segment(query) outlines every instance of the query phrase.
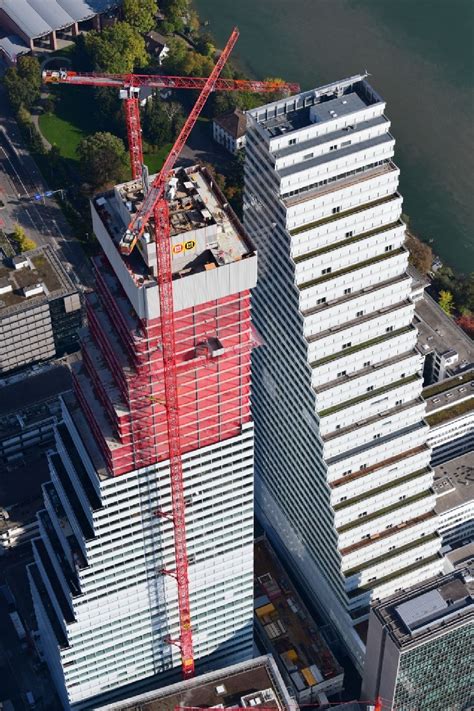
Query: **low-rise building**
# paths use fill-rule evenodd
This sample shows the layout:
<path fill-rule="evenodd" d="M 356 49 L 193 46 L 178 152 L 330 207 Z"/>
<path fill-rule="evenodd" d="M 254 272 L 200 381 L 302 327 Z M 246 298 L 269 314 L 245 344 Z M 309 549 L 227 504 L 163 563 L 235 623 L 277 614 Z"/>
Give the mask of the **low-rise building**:
<path fill-rule="evenodd" d="M 417 345 L 420 352 L 425 356 L 424 377 L 425 385 L 432 384 L 470 369 L 474 364 L 474 343 L 469 337 L 439 306 L 429 295 L 425 294 L 424 298 L 416 302 L 415 313 L 415 321 L 418 331 Z"/>
<path fill-rule="evenodd" d="M 289 694 L 273 658 L 269 655 L 259 657 L 244 663 L 237 664 L 156 690 L 119 702 L 95 708 L 101 711 L 135 711 L 139 709 L 146 711 L 189 711 L 201 709 L 226 709 L 249 708 L 265 711 L 298 711 L 299 706 Z"/>
<path fill-rule="evenodd" d="M 432 449 L 431 465 L 435 466 L 453 458 L 474 450 L 474 368 L 459 375 L 454 376 L 434 385 L 426 387 L 423 391 L 423 396 L 426 401 L 426 420 L 430 426 L 428 442 Z"/>
<path fill-rule="evenodd" d="M 245 114 L 240 109 L 235 110 L 217 117 L 213 121 L 213 137 L 216 142 L 223 146 L 231 153 L 235 155 L 239 150 L 245 146 L 246 120 Z"/>
<path fill-rule="evenodd" d="M 14 63 L 19 55 L 45 49 L 58 50 L 58 40 L 70 42 L 83 30 L 92 29 L 100 30 L 104 20 L 110 13 L 114 13 L 121 4 L 121 0 L 49 0 L 45 2 L 38 0 L 2 0 L 0 7 L 0 32 L 4 35 L 0 40 L 0 50 L 9 62 Z"/>
<path fill-rule="evenodd" d="M 367 700 L 380 696 L 384 701 L 383 709 L 441 711 L 472 708 L 472 674 L 471 653 L 473 646 L 474 588 L 472 574 L 467 568 L 444 576 L 439 576 L 392 596 L 373 606 L 370 616 L 366 659 L 361 697 Z"/>
<path fill-rule="evenodd" d="M 466 543 L 472 540 L 474 536 L 474 459 L 471 452 L 443 463 L 434 468 L 435 476 L 433 487 L 437 497 L 435 509 L 438 515 L 438 529 L 443 538 L 443 544 L 451 546 L 458 543 Z"/>
<path fill-rule="evenodd" d="M 146 34 L 146 46 L 149 53 L 158 60 L 158 64 L 161 66 L 164 60 L 169 55 L 169 47 L 164 36 L 158 32 L 153 30 Z"/>
<path fill-rule="evenodd" d="M 78 330 L 82 324 L 82 310 L 80 294 L 52 249 L 48 245 L 25 252 L 22 256 L 21 268 L 10 260 L 0 261 L 0 374 L 71 352 L 78 348 Z"/>
<path fill-rule="evenodd" d="M 315 703 L 325 703 L 328 697 L 343 690 L 344 673 L 333 654 L 322 630 L 311 615 L 293 586 L 266 538 L 256 539 L 255 546 L 254 570 L 255 580 L 255 623 L 258 639 L 267 652 L 273 655 L 288 686 L 293 689 L 295 697 L 300 704 Z"/>

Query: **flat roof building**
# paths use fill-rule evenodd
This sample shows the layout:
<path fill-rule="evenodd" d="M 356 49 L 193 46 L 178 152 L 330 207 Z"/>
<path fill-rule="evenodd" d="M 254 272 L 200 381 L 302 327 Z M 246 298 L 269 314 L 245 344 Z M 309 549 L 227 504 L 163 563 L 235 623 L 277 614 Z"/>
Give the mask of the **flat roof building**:
<path fill-rule="evenodd" d="M 270 653 L 276 661 L 288 687 L 293 689 L 293 695 L 300 704 L 325 703 L 329 697 L 343 690 L 344 673 L 331 650 L 323 631 L 317 624 L 302 601 L 265 537 L 255 540 L 255 598 L 254 602 L 256 631 L 259 639 L 266 651 Z"/>
<path fill-rule="evenodd" d="M 363 699 L 379 696 L 384 700 L 384 710 L 395 708 L 399 711 L 445 711 L 449 709 L 468 709 L 472 701 L 472 664 L 474 604 L 474 588 L 472 574 L 467 568 L 440 577 L 434 578 L 397 594 L 374 606 L 371 611 L 362 692 Z"/>
<path fill-rule="evenodd" d="M 78 343 L 78 331 L 82 323 L 82 308 L 80 294 L 50 246 L 43 246 L 23 253 L 20 260 L 13 261 L 6 259 L 0 263 L 0 375 L 40 361 L 44 361 L 77 349 Z"/>
<path fill-rule="evenodd" d="M 245 708 L 268 711 L 298 711 L 299 706 L 289 694 L 278 669 L 271 655 L 258 657 L 246 662 L 222 668 L 214 672 L 202 674 L 193 679 L 177 683 L 158 690 L 130 698 L 122 702 L 113 703 L 105 706 L 97 707 L 97 711 L 135 711 L 138 707 L 143 711 L 189 711 L 193 709 L 226 709 Z"/>
<path fill-rule="evenodd" d="M 468 543 L 474 539 L 474 456 L 472 451 L 461 456 L 445 461 L 434 468 L 434 481 L 433 488 L 437 496 L 435 509 L 439 517 L 439 524 L 438 529 L 443 538 L 443 544 L 453 545 L 459 543 Z"/>

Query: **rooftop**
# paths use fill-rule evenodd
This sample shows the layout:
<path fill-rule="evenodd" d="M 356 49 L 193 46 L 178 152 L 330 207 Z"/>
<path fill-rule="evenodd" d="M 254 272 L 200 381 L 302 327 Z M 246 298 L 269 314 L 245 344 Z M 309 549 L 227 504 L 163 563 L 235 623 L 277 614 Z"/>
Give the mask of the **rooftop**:
<path fill-rule="evenodd" d="M 255 248 L 243 229 L 225 197 L 204 167 L 178 168 L 168 183 L 167 199 L 169 208 L 173 279 L 178 279 L 199 272 L 213 269 L 242 259 L 255 253 Z M 140 208 L 144 199 L 142 180 L 135 180 L 115 186 L 112 190 L 95 197 L 93 203 L 101 220 L 117 248 L 127 229 L 132 217 Z M 156 284 L 156 252 L 152 228 L 143 234 L 136 249 L 129 256 L 121 255 L 137 286 L 147 286 Z"/>
<path fill-rule="evenodd" d="M 437 577 L 401 593 L 396 594 L 374 606 L 372 612 L 387 629 L 392 639 L 399 648 L 406 648 L 426 641 L 431 637 L 465 623 L 474 616 L 473 583 L 472 576 L 466 568 L 443 576 Z"/>
<path fill-rule="evenodd" d="M 207 709 L 214 708 L 227 709 L 246 706 L 250 708 L 280 711 L 296 711 L 297 706 L 291 702 L 274 661 L 270 656 L 263 656 L 258 658 L 184 681 L 119 702 L 100 707 L 101 711 L 136 711 L 137 707 L 142 711 L 173 711 L 198 708 Z"/>
<path fill-rule="evenodd" d="M 51 368 L 39 374 L 29 376 L 9 385 L 0 387 L 0 431 L 0 438 L 2 434 L 2 427 L 4 432 L 9 432 L 9 427 L 6 423 L 11 416 L 16 418 L 18 414 L 29 419 L 31 413 L 38 413 L 44 404 L 48 404 L 57 399 L 58 395 L 71 389 L 72 383 L 69 369 L 65 366 L 60 365 Z"/>
<path fill-rule="evenodd" d="M 430 414 L 452 406 L 466 399 L 474 396 L 474 368 L 471 370 L 444 380 L 439 383 L 424 388 L 422 394 L 426 401 L 426 413 Z"/>
<path fill-rule="evenodd" d="M 284 668 L 296 690 L 301 691 L 312 686 L 317 687 L 330 679 L 342 689 L 343 671 L 333 655 L 325 638 L 298 595 L 265 538 L 256 539 L 254 548 L 255 582 L 254 604 L 256 619 L 266 648 L 270 650 L 277 661 Z"/>
<path fill-rule="evenodd" d="M 437 496 L 437 500 L 435 509 L 438 514 L 444 513 L 450 510 L 469 503 L 473 501 L 474 497 L 474 459 L 471 451 L 461 456 L 447 461 L 435 467 L 434 472 L 434 481 L 433 488 Z"/>
<path fill-rule="evenodd" d="M 246 118 L 244 113 L 238 109 L 219 116 L 214 119 L 214 122 L 222 128 L 234 138 L 241 138 L 246 132 Z"/>
<path fill-rule="evenodd" d="M 77 292 L 77 290 L 51 247 L 47 246 L 42 246 L 26 252 L 21 255 L 27 258 L 28 266 L 16 270 L 11 259 L 6 259 L 0 262 L 0 283 L 10 286 L 10 290 L 0 294 L 0 319 L 12 313 L 34 304 L 37 305 L 57 297 Z M 25 290 L 37 285 L 42 285 L 41 292 L 31 296 L 25 296 Z"/>
<path fill-rule="evenodd" d="M 458 356 L 455 363 L 448 369 L 454 374 L 471 368 L 474 364 L 474 342 L 456 324 L 453 319 L 446 315 L 443 311 L 429 295 L 425 294 L 424 298 L 416 302 L 415 311 L 415 323 L 418 329 L 418 349 L 424 354 L 434 351 L 440 355 L 453 351 Z"/>
<path fill-rule="evenodd" d="M 247 112 L 256 119 L 271 139 L 316 123 L 320 124 L 332 121 L 342 116 L 349 115 L 362 110 L 368 106 L 381 102 L 382 100 L 365 80 L 367 74 L 361 74 L 296 95 L 284 101 L 277 101 Z"/>
<path fill-rule="evenodd" d="M 42 484 L 51 479 L 47 460 L 41 450 L 37 449 L 32 453 L 14 465 L 2 466 L 2 475 L 0 479 L 0 534 L 10 529 L 26 526 L 35 522 L 37 512 L 44 507 L 42 489 Z"/>
<path fill-rule="evenodd" d="M 118 5 L 121 0 L 49 0 L 45 2 L 41 0 L 2 0 L 1 7 L 5 13 L 27 37 L 32 39 L 46 35 L 53 31 L 68 27 L 75 22 L 81 21 L 108 10 Z"/>

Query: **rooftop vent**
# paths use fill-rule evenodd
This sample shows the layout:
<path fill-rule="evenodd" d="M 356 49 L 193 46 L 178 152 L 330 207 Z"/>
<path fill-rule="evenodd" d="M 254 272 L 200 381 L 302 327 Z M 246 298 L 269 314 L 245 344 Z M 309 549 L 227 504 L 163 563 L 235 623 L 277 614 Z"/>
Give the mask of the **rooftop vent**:
<path fill-rule="evenodd" d="M 215 687 L 215 693 L 218 695 L 222 695 L 226 694 L 226 688 L 224 684 L 219 684 L 219 685 Z"/>
<path fill-rule="evenodd" d="M 44 287 L 43 283 L 37 283 L 23 288 L 23 296 L 27 298 L 44 293 Z"/>

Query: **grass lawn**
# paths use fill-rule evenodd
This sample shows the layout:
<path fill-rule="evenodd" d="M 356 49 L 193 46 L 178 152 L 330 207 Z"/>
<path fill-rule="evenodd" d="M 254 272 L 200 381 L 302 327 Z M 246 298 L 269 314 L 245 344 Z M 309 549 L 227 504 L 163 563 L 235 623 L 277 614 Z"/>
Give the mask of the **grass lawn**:
<path fill-rule="evenodd" d="M 60 150 L 61 156 L 77 165 L 77 157 L 76 150 L 82 138 L 96 131 L 96 127 L 94 123 L 92 102 L 93 98 L 90 88 L 74 87 L 61 87 L 61 90 L 55 89 L 58 100 L 54 114 L 44 114 L 39 117 L 39 124 L 41 132 L 49 143 L 57 145 Z M 154 153 L 144 153 L 144 160 L 151 174 L 156 173 L 161 167 L 170 149 L 172 144 L 167 144 Z"/>

